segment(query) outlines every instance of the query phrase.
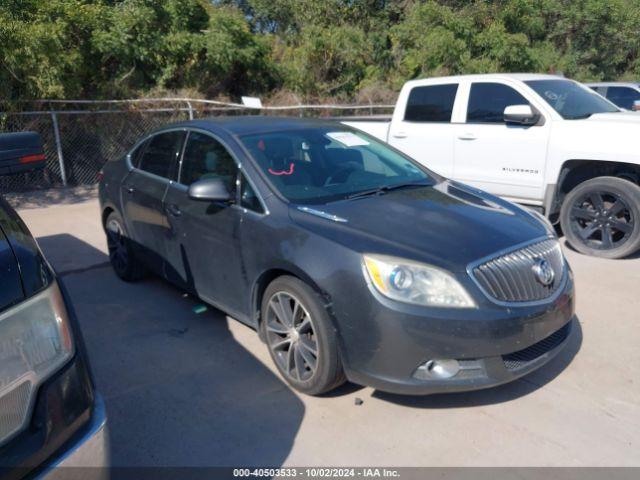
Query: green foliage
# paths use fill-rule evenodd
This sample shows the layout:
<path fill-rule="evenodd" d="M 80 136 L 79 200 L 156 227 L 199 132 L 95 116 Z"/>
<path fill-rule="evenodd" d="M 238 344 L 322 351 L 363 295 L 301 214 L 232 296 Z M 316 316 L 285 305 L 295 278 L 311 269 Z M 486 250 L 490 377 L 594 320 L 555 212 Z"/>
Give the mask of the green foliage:
<path fill-rule="evenodd" d="M 5 98 L 94 98 L 142 95 L 154 89 L 170 90 L 191 89 L 208 96 L 251 94 L 267 95 L 280 88 L 307 98 L 335 97 L 352 98 L 372 90 L 397 90 L 405 80 L 422 76 L 503 71 L 560 72 L 580 80 L 613 79 L 640 79 L 640 0 L 189 0 L 0 0 L 0 78 Z"/>

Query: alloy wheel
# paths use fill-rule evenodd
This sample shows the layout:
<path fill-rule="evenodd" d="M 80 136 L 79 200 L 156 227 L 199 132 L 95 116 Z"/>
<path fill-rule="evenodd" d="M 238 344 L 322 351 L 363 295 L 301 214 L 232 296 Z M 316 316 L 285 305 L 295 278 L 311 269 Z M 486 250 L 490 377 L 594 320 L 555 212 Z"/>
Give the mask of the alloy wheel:
<path fill-rule="evenodd" d="M 304 382 L 313 377 L 317 369 L 319 352 L 317 338 L 314 327 L 313 320 L 305 307 L 299 300 L 289 293 L 285 292 L 277 292 L 269 299 L 265 322 L 267 342 L 281 371 L 292 380 L 298 382 Z"/>
<path fill-rule="evenodd" d="M 632 211 L 625 199 L 615 193 L 604 191 L 591 191 L 578 198 L 572 206 L 570 216 L 572 229 L 579 237 L 585 245 L 598 250 L 611 250 L 619 247 L 630 238 L 634 230 L 635 222 Z"/>
<path fill-rule="evenodd" d="M 110 261 L 114 267 L 119 272 L 123 272 L 126 270 L 128 263 L 128 253 L 126 243 L 126 238 L 124 235 L 123 228 L 117 220 L 111 219 L 107 224 L 106 232 L 107 234 L 107 242 Z"/>

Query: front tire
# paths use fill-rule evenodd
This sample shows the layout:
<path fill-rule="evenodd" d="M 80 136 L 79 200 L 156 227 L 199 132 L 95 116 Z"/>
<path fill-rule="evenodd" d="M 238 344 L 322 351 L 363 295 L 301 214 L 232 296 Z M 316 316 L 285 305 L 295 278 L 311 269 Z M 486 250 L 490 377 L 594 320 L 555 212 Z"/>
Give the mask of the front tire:
<path fill-rule="evenodd" d="M 145 276 L 146 270 L 136 257 L 132 247 L 131 242 L 126 232 L 123 220 L 119 214 L 115 212 L 111 212 L 107 218 L 105 225 L 105 229 L 110 262 L 117 276 L 123 280 L 129 282 L 137 281 Z"/>
<path fill-rule="evenodd" d="M 560 218 L 562 229 L 570 245 L 583 254 L 613 259 L 622 258 L 635 253 L 640 247 L 640 186 L 626 180 L 615 177 L 599 177 L 584 182 L 569 192 L 565 198 L 561 209 Z"/>
<path fill-rule="evenodd" d="M 280 373 L 289 384 L 298 391 L 311 395 L 318 395 L 329 391 L 344 383 L 345 379 L 338 351 L 336 333 L 320 296 L 304 282 L 292 276 L 282 276 L 273 281 L 267 288 L 263 296 L 261 329 L 272 359 Z"/>

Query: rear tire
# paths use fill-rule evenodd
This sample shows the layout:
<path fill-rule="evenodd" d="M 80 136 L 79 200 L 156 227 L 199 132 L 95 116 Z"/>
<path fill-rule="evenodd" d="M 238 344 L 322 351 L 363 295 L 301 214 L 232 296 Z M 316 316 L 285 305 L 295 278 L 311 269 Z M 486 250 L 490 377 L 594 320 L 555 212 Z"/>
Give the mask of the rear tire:
<path fill-rule="evenodd" d="M 261 333 L 266 341 L 271 357 L 282 376 L 296 390 L 311 395 L 318 395 L 332 390 L 346 381 L 339 355 L 336 332 L 321 298 L 313 289 L 296 277 L 282 276 L 273 281 L 267 288 L 263 296 L 262 309 Z"/>
<path fill-rule="evenodd" d="M 128 235 L 124 226 L 124 221 L 118 213 L 113 212 L 109 214 L 105 223 L 105 229 L 110 262 L 117 276 L 123 280 L 129 282 L 137 281 L 145 276 L 146 270 L 136 257 Z"/>
<path fill-rule="evenodd" d="M 613 259 L 623 258 L 636 252 L 640 247 L 640 186 L 629 181 L 615 177 L 597 177 L 581 184 L 569 192 L 565 198 L 561 209 L 560 218 L 562 229 L 570 245 L 581 253 L 594 256 Z"/>

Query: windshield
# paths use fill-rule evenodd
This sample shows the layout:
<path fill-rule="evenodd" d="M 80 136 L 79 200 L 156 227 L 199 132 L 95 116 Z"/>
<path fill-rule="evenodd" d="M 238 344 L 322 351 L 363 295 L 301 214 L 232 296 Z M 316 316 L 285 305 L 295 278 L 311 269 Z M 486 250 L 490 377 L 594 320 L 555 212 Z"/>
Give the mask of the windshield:
<path fill-rule="evenodd" d="M 524 82 L 537 93 L 566 120 L 587 118 L 594 114 L 600 113 L 619 112 L 617 108 L 596 93 L 572 81 L 559 79 L 557 80 L 536 80 Z"/>
<path fill-rule="evenodd" d="M 432 177 L 422 168 L 401 154 L 394 151 L 384 144 L 364 134 L 337 127 L 324 127 L 241 136 L 240 139 L 262 170 L 284 197 L 293 203 L 308 204 L 317 204 L 349 198 L 360 192 L 377 189 L 383 192 L 386 187 L 392 187 L 433 184 Z"/>

